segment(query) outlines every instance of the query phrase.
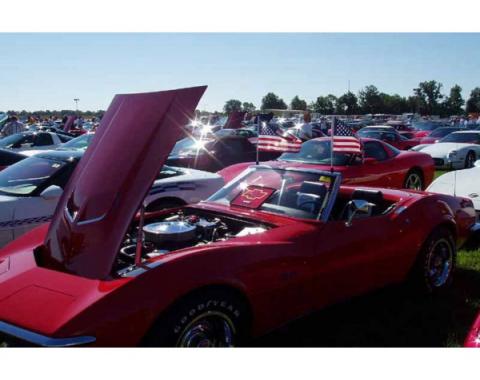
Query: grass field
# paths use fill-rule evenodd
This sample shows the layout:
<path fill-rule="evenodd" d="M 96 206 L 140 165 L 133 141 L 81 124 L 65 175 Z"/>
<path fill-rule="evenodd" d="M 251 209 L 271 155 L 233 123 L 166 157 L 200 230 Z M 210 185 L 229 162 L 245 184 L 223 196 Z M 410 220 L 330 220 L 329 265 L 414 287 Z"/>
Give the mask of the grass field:
<path fill-rule="evenodd" d="M 366 296 L 359 297 L 297 321 L 257 341 L 258 346 L 366 347 L 449 347 L 462 346 L 467 333 L 477 314 L 480 310 L 480 249 L 476 251 L 458 251 L 457 270 L 451 288 L 440 296 L 430 296 L 416 295 L 402 286 L 389 287 Z M 435 178 L 445 173 L 445 171 L 436 171 Z"/>

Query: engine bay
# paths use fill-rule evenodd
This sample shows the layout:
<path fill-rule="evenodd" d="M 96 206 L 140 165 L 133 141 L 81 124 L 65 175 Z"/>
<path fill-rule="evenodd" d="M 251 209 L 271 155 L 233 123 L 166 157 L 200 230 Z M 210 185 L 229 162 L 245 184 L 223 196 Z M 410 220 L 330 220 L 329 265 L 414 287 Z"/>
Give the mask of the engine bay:
<path fill-rule="evenodd" d="M 141 221 L 133 224 L 126 235 L 116 259 L 114 271 L 122 277 L 136 268 L 136 260 L 137 252 L 140 248 L 139 239 L 141 243 L 140 259 L 142 263 L 174 251 L 190 247 L 206 245 L 231 239 L 265 232 L 272 227 L 261 223 L 247 220 L 203 210 L 186 208 L 145 220 L 143 227 Z"/>

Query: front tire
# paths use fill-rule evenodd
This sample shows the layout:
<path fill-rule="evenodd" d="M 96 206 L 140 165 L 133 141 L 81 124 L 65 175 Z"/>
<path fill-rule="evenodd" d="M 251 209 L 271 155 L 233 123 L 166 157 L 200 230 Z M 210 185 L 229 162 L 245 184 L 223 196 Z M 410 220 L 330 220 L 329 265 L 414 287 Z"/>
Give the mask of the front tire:
<path fill-rule="evenodd" d="M 161 347 L 232 347 L 240 345 L 246 339 L 247 331 L 248 312 L 245 304 L 232 294 L 226 291 L 213 289 L 191 295 L 182 300 L 157 321 L 147 336 L 145 342 L 146 346 Z"/>
<path fill-rule="evenodd" d="M 432 232 L 423 246 L 420 252 L 412 272 L 412 281 L 417 289 L 419 289 L 423 292 L 429 294 L 441 292 L 451 284 L 456 262 L 456 246 L 451 232 L 446 228 L 441 227 Z"/>
<path fill-rule="evenodd" d="M 418 170 L 414 169 L 409 171 L 404 181 L 403 188 L 407 189 L 416 190 L 422 190 L 424 189 L 423 176 L 421 172 Z"/>

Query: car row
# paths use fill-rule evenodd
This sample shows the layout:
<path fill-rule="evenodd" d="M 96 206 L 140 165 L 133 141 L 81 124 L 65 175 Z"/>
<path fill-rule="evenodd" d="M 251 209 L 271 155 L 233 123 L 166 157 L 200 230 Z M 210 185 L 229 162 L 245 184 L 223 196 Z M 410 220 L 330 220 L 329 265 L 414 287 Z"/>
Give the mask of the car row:
<path fill-rule="evenodd" d="M 452 282 L 457 250 L 477 227 L 473 202 L 467 198 L 403 189 L 411 172 L 424 180 L 406 187 L 422 188 L 432 181 L 434 161 L 426 154 L 399 150 L 378 140 L 364 139 L 365 157 L 346 154 L 331 155 L 329 138 L 312 139 L 304 143 L 299 153 L 285 153 L 276 160 L 254 164 L 243 163 L 224 168 L 218 175 L 225 184 L 201 202 L 167 208 L 148 208 L 148 200 L 177 140 L 183 136 L 182 128 L 191 118 L 206 86 L 178 90 L 115 96 L 86 149 L 40 153 L 15 165 L 33 160 L 82 155 L 64 186 L 51 220 L 22 235 L 0 251 L 0 341 L 7 345 L 70 346 L 131 346 L 136 345 L 198 347 L 241 345 L 307 313 L 390 284 L 409 282 L 420 292 L 439 293 Z M 29 182 L 9 181 L 12 166 L 0 172 L 12 189 L 20 191 L 31 189 Z M 59 162 L 48 163 L 48 169 L 58 169 Z M 133 127 L 140 128 L 139 133 L 130 133 Z"/>

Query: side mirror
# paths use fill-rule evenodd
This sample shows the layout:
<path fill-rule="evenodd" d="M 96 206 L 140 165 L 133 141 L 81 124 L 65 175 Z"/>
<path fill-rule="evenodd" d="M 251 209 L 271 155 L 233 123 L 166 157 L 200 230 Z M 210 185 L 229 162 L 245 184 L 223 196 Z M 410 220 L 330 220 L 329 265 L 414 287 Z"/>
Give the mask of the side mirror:
<path fill-rule="evenodd" d="M 372 209 L 375 205 L 365 200 L 358 200 L 354 199 L 349 202 L 347 206 L 348 208 L 348 218 L 345 224 L 349 228 L 352 224 L 353 219 L 358 215 L 370 216 L 372 212 Z"/>
<path fill-rule="evenodd" d="M 377 162 L 377 160 L 375 158 L 371 157 L 365 157 L 363 160 L 364 164 L 373 164 Z"/>
<path fill-rule="evenodd" d="M 48 200 L 52 200 L 57 199 L 61 196 L 63 192 L 62 188 L 56 185 L 52 185 L 44 189 L 40 195 L 43 199 Z"/>
<path fill-rule="evenodd" d="M 478 161 L 475 161 L 474 166 L 476 167 L 480 167 L 480 160 L 476 160 Z"/>

